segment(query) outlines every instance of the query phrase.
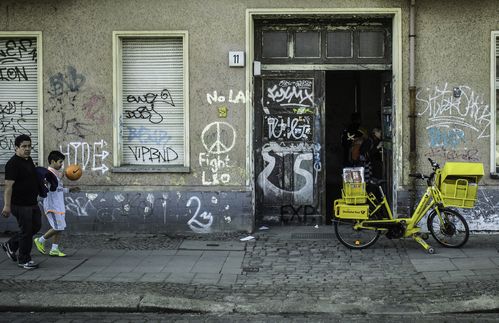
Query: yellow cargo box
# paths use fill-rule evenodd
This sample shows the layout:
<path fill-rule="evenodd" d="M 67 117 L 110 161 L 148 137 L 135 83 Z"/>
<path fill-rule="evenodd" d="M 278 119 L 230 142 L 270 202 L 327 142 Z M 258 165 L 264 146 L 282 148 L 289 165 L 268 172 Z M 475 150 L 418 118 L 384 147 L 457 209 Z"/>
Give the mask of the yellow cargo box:
<path fill-rule="evenodd" d="M 365 204 L 367 200 L 366 185 L 365 183 L 353 183 L 343 182 L 342 197 L 346 204 Z"/>
<path fill-rule="evenodd" d="M 342 199 L 335 201 L 334 210 L 336 218 L 343 219 L 356 219 L 361 220 L 368 219 L 369 211 L 369 205 L 356 205 L 344 204 Z"/>
<path fill-rule="evenodd" d="M 478 183 L 484 175 L 484 168 L 482 163 L 456 162 L 447 162 L 441 170 L 441 171 L 437 173 L 436 182 L 440 191 L 441 190 L 444 206 L 451 206 L 463 208 L 473 208 L 477 199 L 478 187 Z"/>

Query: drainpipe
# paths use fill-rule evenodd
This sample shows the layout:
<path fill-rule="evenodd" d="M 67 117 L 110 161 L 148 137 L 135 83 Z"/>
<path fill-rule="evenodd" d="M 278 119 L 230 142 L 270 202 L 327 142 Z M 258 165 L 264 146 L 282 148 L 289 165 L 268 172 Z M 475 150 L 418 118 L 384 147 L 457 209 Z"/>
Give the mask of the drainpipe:
<path fill-rule="evenodd" d="M 416 172 L 417 155 L 416 142 L 416 98 L 415 75 L 415 40 L 416 36 L 415 31 L 415 9 L 416 0 L 410 0 L 409 21 L 409 107 L 410 129 L 410 148 L 409 159 L 411 174 Z M 412 192 L 410 202 L 410 211 L 414 210 L 417 192 L 416 191 L 416 185 L 414 180 L 411 185 Z"/>

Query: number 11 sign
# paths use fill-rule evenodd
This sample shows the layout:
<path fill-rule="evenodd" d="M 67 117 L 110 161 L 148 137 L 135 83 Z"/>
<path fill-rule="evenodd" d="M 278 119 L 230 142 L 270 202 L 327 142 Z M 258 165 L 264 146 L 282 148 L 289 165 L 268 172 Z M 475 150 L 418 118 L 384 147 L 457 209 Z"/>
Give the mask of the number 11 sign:
<path fill-rule="evenodd" d="M 229 66 L 232 67 L 244 67 L 245 59 L 244 51 L 229 51 Z"/>

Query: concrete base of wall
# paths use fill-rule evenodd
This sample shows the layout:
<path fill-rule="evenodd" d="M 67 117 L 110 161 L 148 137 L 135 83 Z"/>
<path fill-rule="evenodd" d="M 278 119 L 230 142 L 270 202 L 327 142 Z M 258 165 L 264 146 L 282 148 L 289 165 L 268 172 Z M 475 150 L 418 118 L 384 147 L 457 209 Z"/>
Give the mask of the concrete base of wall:
<path fill-rule="evenodd" d="M 252 194 L 248 191 L 230 191 L 226 192 L 196 191 L 140 192 L 136 191 L 120 192 L 70 193 L 65 196 L 66 210 L 67 231 L 74 232 L 155 232 L 176 233 L 189 232 L 202 233 L 252 231 L 254 226 L 254 218 L 252 208 Z M 14 216 L 0 221 L 0 231 L 17 231 L 18 229 Z"/>
<path fill-rule="evenodd" d="M 490 189 L 486 187 L 480 187 L 478 193 L 478 199 L 474 207 L 470 209 L 458 208 L 453 208 L 457 210 L 464 216 L 468 223 L 471 231 L 499 231 L 499 189 Z M 407 190 L 398 191 L 398 197 L 397 204 L 399 216 L 411 215 L 411 209 L 410 205 L 413 194 Z M 416 201 L 417 203 L 424 192 L 422 189 L 416 193 Z"/>

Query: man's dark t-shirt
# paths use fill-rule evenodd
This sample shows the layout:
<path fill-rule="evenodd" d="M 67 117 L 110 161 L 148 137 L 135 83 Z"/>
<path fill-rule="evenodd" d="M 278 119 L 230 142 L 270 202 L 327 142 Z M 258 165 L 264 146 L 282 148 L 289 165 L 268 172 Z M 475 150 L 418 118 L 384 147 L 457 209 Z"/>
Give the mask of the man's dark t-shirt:
<path fill-rule="evenodd" d="M 31 157 L 27 159 L 14 155 L 7 163 L 5 167 L 5 180 L 11 180 L 15 181 L 12 193 L 11 204 L 22 206 L 29 206 L 37 204 L 38 188 L 38 181 L 34 163 Z"/>

